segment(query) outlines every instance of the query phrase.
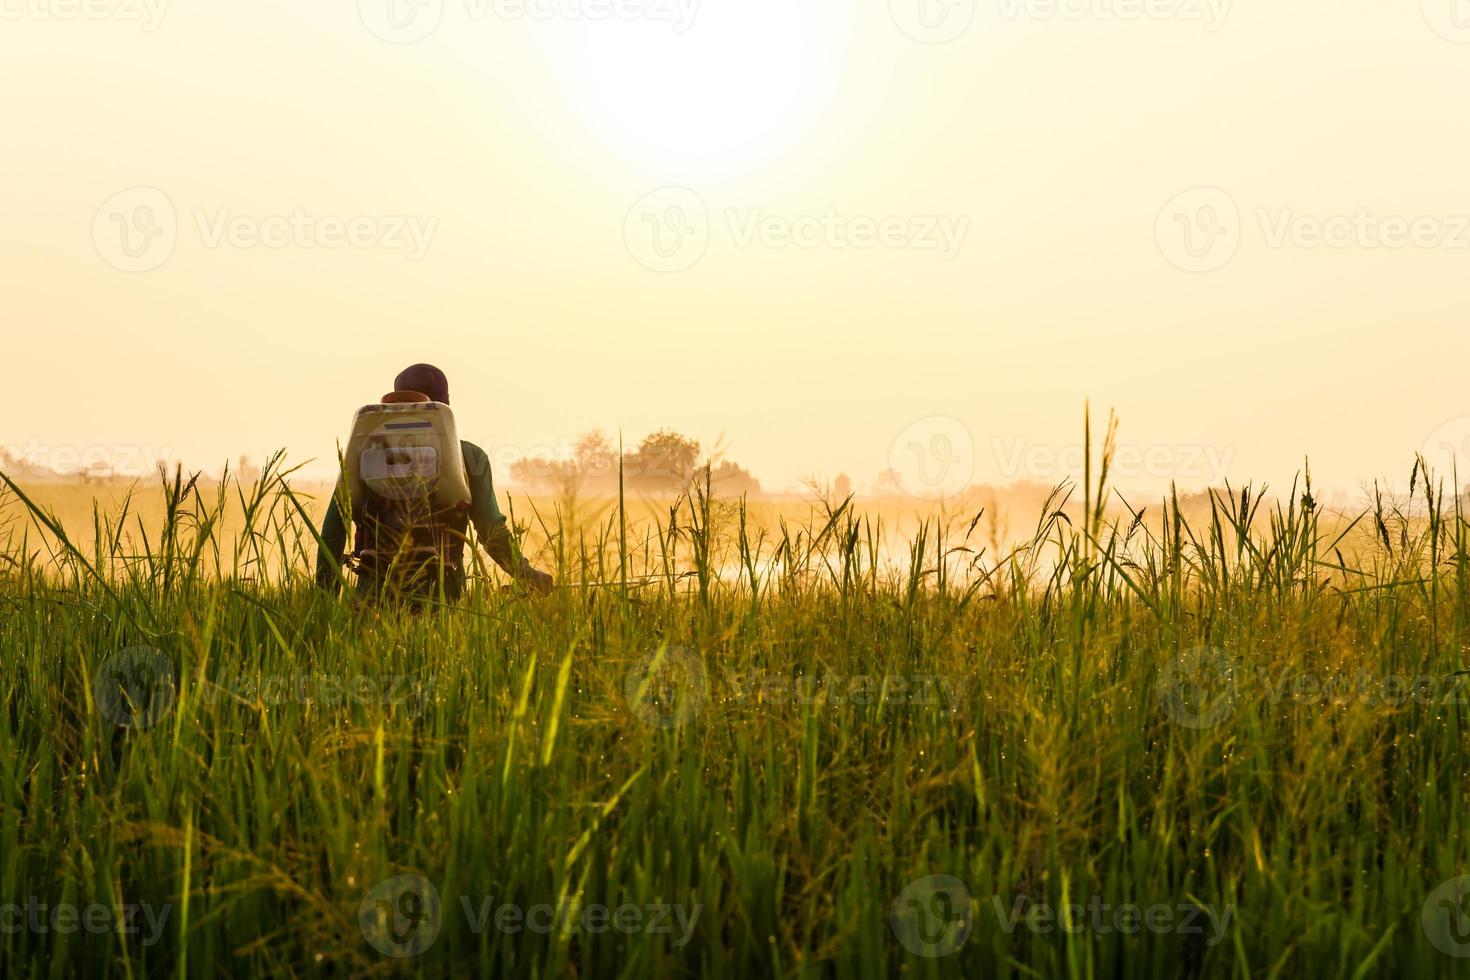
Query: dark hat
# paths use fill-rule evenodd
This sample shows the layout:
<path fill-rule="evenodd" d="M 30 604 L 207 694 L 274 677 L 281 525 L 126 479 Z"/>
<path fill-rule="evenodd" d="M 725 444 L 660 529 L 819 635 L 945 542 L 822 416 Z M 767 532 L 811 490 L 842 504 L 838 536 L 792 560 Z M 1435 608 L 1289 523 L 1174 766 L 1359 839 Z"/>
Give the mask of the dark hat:
<path fill-rule="evenodd" d="M 411 391 L 423 393 L 433 401 L 445 404 L 449 403 L 448 381 L 443 371 L 430 364 L 420 363 L 407 368 L 398 375 L 394 384 L 395 391 Z"/>

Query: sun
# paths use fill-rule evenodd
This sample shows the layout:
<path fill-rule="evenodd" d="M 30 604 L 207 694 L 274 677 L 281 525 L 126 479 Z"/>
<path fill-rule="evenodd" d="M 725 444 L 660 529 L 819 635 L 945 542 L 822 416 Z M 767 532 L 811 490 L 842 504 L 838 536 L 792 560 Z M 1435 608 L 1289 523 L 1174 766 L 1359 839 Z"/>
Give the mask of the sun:
<path fill-rule="evenodd" d="M 833 91 L 846 8 L 833 0 L 793 3 L 789 0 L 642 0 L 624 8 L 641 10 L 642 16 L 615 17 L 594 22 L 559 21 L 541 34 L 547 55 L 588 129 L 635 164 L 689 181 L 718 177 L 757 165 L 795 144 Z"/>

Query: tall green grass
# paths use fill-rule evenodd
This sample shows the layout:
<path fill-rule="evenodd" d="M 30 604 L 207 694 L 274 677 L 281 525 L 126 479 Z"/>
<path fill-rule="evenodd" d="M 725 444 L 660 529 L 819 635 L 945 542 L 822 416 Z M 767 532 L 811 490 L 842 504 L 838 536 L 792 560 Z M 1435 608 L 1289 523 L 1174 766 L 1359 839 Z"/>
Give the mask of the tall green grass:
<path fill-rule="evenodd" d="M 849 501 L 831 501 L 804 523 L 754 528 L 742 503 L 713 499 L 702 486 L 649 523 L 618 505 L 590 525 L 563 512 L 520 514 L 564 585 L 545 600 L 500 590 L 488 579 L 453 608 L 363 607 L 311 587 L 315 505 L 296 496 L 276 460 L 254 485 L 209 492 L 180 474 L 162 484 L 167 521 L 151 538 L 122 510 L 67 528 L 7 480 L 11 521 L 0 576 L 0 901 L 167 909 L 160 933 L 10 928 L 0 909 L 0 969 L 7 977 L 225 975 L 356 976 L 410 972 L 522 976 L 1432 977 L 1470 974 L 1470 963 L 1438 949 L 1424 923 L 1470 928 L 1470 918 L 1430 894 L 1470 869 L 1465 667 L 1470 621 L 1470 524 L 1416 464 L 1411 501 L 1383 501 L 1355 519 L 1326 519 L 1306 482 L 1278 500 L 1249 487 L 1213 493 L 1207 517 L 1189 519 L 1172 498 L 1138 513 L 1108 492 L 1106 451 L 1077 488 L 1059 488 L 1029 541 L 1001 555 L 978 541 L 979 514 L 926 521 L 898 562 L 883 552 L 884 528 Z M 473 929 L 469 905 L 679 906 L 691 932 Z M 367 940 L 359 913 L 378 884 L 405 874 L 431 882 L 440 899 L 434 942 L 408 959 L 384 955 Z M 1093 902 L 1210 910 L 1224 933 L 1011 926 L 1012 910 Z M 926 946 L 895 926 L 894 900 L 916 881 Z M 963 883 L 959 905 L 945 904 L 924 888 L 938 874 Z M 245 531 L 227 540 L 220 517 L 228 503 L 248 514 Z"/>

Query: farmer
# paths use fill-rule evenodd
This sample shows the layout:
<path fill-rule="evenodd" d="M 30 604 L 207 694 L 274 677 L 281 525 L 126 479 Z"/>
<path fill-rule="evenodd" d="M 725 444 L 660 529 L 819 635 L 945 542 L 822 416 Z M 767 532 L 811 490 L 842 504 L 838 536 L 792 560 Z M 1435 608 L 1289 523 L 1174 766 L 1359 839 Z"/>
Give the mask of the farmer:
<path fill-rule="evenodd" d="M 463 460 L 471 492 L 468 520 L 476 529 L 480 543 L 501 568 L 523 585 L 541 594 L 549 593 L 554 584 L 552 576 L 535 568 L 519 553 L 496 501 L 488 456 L 481 448 L 467 441 L 461 441 Z M 344 475 L 334 494 L 321 529 L 322 544 L 317 557 L 317 584 L 325 590 L 335 593 L 341 580 L 339 572 L 347 539 L 347 529 L 341 502 L 346 496 Z M 395 380 L 394 392 L 419 393 L 434 402 L 449 404 L 448 381 L 442 370 L 428 364 L 416 364 L 402 371 Z M 449 553 L 443 556 L 445 595 L 451 599 L 460 596 L 464 583 L 464 542 L 462 538 L 449 545 Z M 371 575 L 360 573 L 359 590 L 370 593 L 381 586 Z"/>

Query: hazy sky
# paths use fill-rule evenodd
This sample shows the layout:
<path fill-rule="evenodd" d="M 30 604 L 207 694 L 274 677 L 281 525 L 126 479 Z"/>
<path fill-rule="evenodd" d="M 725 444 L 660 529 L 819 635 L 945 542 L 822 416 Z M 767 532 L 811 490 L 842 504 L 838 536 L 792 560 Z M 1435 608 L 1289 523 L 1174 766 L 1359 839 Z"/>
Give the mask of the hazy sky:
<path fill-rule="evenodd" d="M 894 464 L 912 486 L 1059 478 L 1075 468 L 1084 400 L 1120 413 L 1125 485 L 1290 479 L 1308 453 L 1320 480 L 1345 487 L 1384 474 L 1404 484 L 1415 450 L 1456 444 L 1470 476 L 1470 192 L 1464 98 L 1470 75 L 1470 2 L 1399 0 L 383 0 L 230 4 L 149 0 L 1 0 L 0 311 L 7 367 L 0 441 L 52 459 L 96 446 L 115 456 L 174 455 L 200 467 L 285 446 L 294 460 L 331 459 L 353 412 L 410 361 L 433 360 L 449 371 L 461 432 L 504 460 L 598 426 L 632 440 L 665 425 L 725 447 L 772 488 L 845 470 L 862 484 Z"/>

